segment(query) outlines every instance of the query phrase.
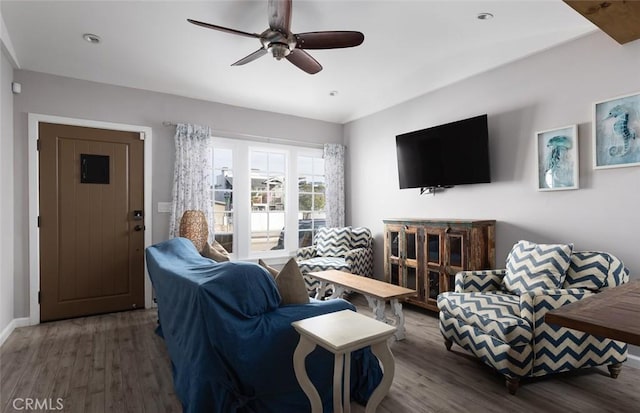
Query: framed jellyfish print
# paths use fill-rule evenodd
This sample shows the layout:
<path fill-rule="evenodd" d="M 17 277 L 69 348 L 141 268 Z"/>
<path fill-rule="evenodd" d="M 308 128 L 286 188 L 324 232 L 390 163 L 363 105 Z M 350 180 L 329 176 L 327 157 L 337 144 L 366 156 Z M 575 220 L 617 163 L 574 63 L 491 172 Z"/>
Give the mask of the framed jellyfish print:
<path fill-rule="evenodd" d="M 594 103 L 593 138 L 593 161 L 594 169 L 612 168 L 634 166 L 640 166 L 640 93 L 618 97 L 604 101 Z"/>
<path fill-rule="evenodd" d="M 536 133 L 537 161 L 538 172 L 537 173 L 538 191 L 547 191 L 578 189 L 579 170 L 577 125 L 570 125 L 568 126 L 537 132 Z"/>

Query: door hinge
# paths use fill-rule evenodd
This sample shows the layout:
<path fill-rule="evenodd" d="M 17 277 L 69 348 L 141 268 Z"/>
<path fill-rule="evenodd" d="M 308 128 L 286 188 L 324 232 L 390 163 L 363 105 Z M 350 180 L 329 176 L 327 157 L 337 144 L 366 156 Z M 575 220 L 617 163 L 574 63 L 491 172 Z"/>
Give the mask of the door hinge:
<path fill-rule="evenodd" d="M 41 302 L 41 291 L 38 291 L 38 304 L 42 303 Z"/>
<path fill-rule="evenodd" d="M 36 148 L 38 152 L 40 149 L 40 139 L 37 139 L 36 144 Z"/>
<path fill-rule="evenodd" d="M 39 215 L 37 218 L 37 227 L 40 228 L 41 224 L 41 219 Z"/>

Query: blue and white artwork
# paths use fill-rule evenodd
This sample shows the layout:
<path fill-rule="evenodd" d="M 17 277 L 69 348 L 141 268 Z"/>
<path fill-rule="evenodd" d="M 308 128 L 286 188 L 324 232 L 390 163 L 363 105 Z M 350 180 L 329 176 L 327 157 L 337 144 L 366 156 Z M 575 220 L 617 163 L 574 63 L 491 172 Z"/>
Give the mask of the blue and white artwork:
<path fill-rule="evenodd" d="M 634 94 L 596 103 L 594 107 L 594 125 L 593 129 L 594 143 L 594 168 L 610 168 L 640 165 L 640 94 Z"/>
<path fill-rule="evenodd" d="M 578 158 L 577 125 L 572 125 L 565 127 L 549 130 L 537 132 L 538 174 L 538 187 L 539 191 L 552 190 L 578 189 L 578 169 L 579 165 Z"/>

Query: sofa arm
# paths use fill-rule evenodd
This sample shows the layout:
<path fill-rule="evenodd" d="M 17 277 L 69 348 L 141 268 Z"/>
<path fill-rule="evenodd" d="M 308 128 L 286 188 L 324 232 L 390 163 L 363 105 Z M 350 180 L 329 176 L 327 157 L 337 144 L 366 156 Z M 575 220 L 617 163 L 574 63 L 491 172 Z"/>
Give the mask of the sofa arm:
<path fill-rule="evenodd" d="M 594 294 L 593 292 L 587 289 L 577 288 L 571 289 L 547 289 L 523 293 L 520 297 L 520 316 L 531 324 L 534 328 L 538 328 L 544 321 L 544 316 L 548 311 L 562 307 L 564 305 L 577 301 Z"/>
<path fill-rule="evenodd" d="M 347 252 L 344 257 L 346 263 L 353 274 L 369 277 L 373 277 L 373 253 L 371 248 L 357 248 Z"/>
<path fill-rule="evenodd" d="M 296 252 L 296 261 L 304 260 L 312 258 L 316 256 L 316 247 L 313 245 L 311 246 L 299 248 Z"/>
<path fill-rule="evenodd" d="M 498 291 L 501 289 L 502 281 L 506 273 L 506 269 L 499 269 L 497 270 L 462 271 L 456 274 L 455 279 L 455 292 L 483 292 Z"/>

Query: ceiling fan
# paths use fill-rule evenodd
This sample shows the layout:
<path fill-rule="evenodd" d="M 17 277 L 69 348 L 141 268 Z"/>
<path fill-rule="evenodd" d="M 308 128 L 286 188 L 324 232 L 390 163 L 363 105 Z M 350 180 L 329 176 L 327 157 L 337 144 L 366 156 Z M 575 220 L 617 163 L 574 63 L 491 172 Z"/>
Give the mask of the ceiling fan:
<path fill-rule="evenodd" d="M 361 44 L 364 40 L 364 36 L 361 32 L 353 31 L 320 31 L 294 34 L 290 31 L 292 0 L 268 0 L 268 12 L 269 28 L 260 34 L 246 32 L 190 19 L 186 21 L 196 25 L 228 33 L 259 39 L 262 44 L 261 48 L 232 64 L 232 66 L 239 66 L 253 61 L 270 52 L 277 61 L 284 58 L 302 70 L 310 74 L 315 74 L 322 70 L 322 66 L 304 49 L 329 49 L 353 47 Z"/>

